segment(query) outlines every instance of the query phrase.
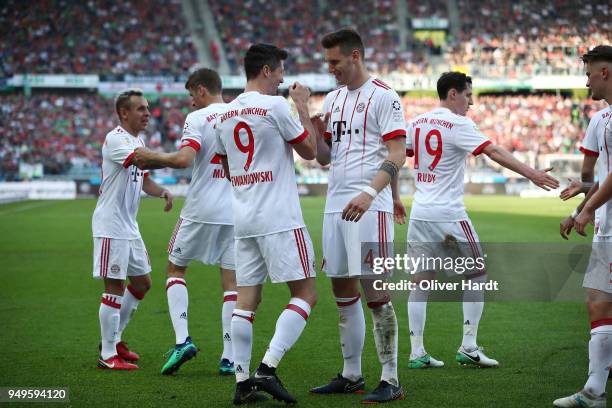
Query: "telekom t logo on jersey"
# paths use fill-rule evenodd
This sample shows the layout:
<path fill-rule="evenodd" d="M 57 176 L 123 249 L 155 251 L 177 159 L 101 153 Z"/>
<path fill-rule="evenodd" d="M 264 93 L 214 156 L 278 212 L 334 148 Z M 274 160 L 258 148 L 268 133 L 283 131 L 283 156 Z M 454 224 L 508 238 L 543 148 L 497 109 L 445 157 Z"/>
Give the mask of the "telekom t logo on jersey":
<path fill-rule="evenodd" d="M 340 142 L 341 140 L 341 136 L 343 136 L 346 134 L 350 135 L 350 134 L 354 133 L 355 135 L 359 134 L 359 129 L 349 129 L 351 128 L 346 129 L 346 121 L 333 121 L 332 123 L 332 127 L 334 135 L 336 138 L 335 142 Z M 343 130 L 343 128 L 345 129 L 347 130 Z"/>

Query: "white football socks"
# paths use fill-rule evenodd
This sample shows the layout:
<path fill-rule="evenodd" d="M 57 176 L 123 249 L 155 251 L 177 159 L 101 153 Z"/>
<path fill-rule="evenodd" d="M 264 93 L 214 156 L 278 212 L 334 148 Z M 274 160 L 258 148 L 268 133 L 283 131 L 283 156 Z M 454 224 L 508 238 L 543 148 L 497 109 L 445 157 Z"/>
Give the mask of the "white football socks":
<path fill-rule="evenodd" d="M 407 305 L 408 312 L 411 349 L 410 359 L 417 359 L 425 355 L 426 353 L 423 342 L 424 330 L 426 319 L 427 301 L 429 292 L 421 289 L 418 286 L 410 292 Z"/>
<path fill-rule="evenodd" d="M 474 351 L 477 347 L 477 335 L 479 324 L 484 308 L 484 290 L 465 290 L 463 296 L 463 322 L 464 320 L 462 347 L 468 351 Z M 470 280 L 473 282 L 480 283 L 486 281 L 487 275 L 483 275 Z"/>
<path fill-rule="evenodd" d="M 231 333 L 236 381 L 241 382 L 247 380 L 250 375 L 249 367 L 251 358 L 253 334 L 253 329 L 252 324 L 255 316 L 255 312 L 238 309 L 234 309 L 231 321 Z"/>
<path fill-rule="evenodd" d="M 144 297 L 145 294 L 138 292 L 130 283 L 125 290 L 120 311 L 120 321 L 118 333 L 118 341 L 121 341 L 123 331 L 124 331 L 128 324 L 131 318 L 137 309 L 140 302 Z"/>
<path fill-rule="evenodd" d="M 118 335 L 120 319 L 120 310 L 123 297 L 105 293 L 102 296 L 99 312 L 99 316 L 101 332 L 101 358 L 105 360 L 114 356 L 117 355 L 116 346 Z"/>
<path fill-rule="evenodd" d="M 233 310 L 234 310 L 237 298 L 237 291 L 225 291 L 224 295 L 221 318 L 222 322 L 223 342 L 223 351 L 221 359 L 226 359 L 233 363 L 232 339 L 231 336 L 231 323 Z"/>
<path fill-rule="evenodd" d="M 339 310 L 339 321 L 340 339 L 344 361 L 342 376 L 352 381 L 358 380 L 362 376 L 361 367 L 361 359 L 365 337 L 365 319 L 363 309 L 360 300 L 360 294 L 359 296 L 348 298 L 336 298 L 336 302 Z"/>
<path fill-rule="evenodd" d="M 310 305 L 302 299 L 294 297 L 290 299 L 289 303 L 277 320 L 275 332 L 271 340 L 266 353 L 262 361 L 266 365 L 275 369 L 284 355 L 295 343 L 305 328 L 308 317 L 311 311 Z"/>
<path fill-rule="evenodd" d="M 603 395 L 605 391 L 609 373 L 609 369 L 612 364 L 612 319 L 606 319 L 592 322 L 591 339 L 589 342 L 589 366 L 588 379 L 583 389 L 592 395 L 599 397 Z"/>
<path fill-rule="evenodd" d="M 169 277 L 166 282 L 166 287 L 169 311 L 176 338 L 176 344 L 180 344 L 184 343 L 189 335 L 188 332 L 188 292 L 184 278 Z"/>
<path fill-rule="evenodd" d="M 382 367 L 381 379 L 395 386 L 399 386 L 397 371 L 398 332 L 397 320 L 393 306 L 390 301 L 384 304 L 371 307 L 371 311 L 373 320 L 373 328 L 374 336 L 378 357 Z"/>

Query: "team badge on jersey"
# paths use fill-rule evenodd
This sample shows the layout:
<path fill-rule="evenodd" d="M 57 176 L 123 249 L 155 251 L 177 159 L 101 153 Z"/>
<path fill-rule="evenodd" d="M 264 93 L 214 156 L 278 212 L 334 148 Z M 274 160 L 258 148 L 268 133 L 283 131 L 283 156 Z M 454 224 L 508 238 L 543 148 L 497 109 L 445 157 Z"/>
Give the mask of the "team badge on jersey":
<path fill-rule="evenodd" d="M 365 108 L 365 104 L 366 103 L 362 102 L 358 104 L 356 108 L 356 111 L 359 113 L 363 112 Z"/>

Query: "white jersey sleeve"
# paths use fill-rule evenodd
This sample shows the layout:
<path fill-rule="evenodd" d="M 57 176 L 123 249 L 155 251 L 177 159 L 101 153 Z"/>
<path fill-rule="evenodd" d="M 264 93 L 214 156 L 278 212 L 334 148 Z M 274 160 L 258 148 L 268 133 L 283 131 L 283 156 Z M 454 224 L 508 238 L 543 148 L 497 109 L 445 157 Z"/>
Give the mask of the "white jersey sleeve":
<path fill-rule="evenodd" d="M 121 165 L 125 168 L 129 167 L 134 154 L 133 136 L 130 135 L 125 132 L 113 132 L 108 135 L 106 141 L 106 147 L 108 156 L 111 161 Z"/>
<path fill-rule="evenodd" d="M 476 124 L 470 118 L 465 118 L 465 122 L 457 125 L 456 133 L 457 137 L 454 140 L 456 146 L 460 149 L 466 152 L 471 153 L 474 155 L 479 155 L 485 147 L 492 143 L 487 137 L 482 134 Z"/>
<path fill-rule="evenodd" d="M 383 92 L 381 97 L 376 99 L 376 117 L 382 138 L 385 142 L 395 137 L 406 135 L 406 123 L 403 115 L 403 111 L 399 96 L 394 90 L 388 90 L 387 92 Z"/>
<path fill-rule="evenodd" d="M 189 114 L 186 118 L 185 123 L 183 128 L 183 132 L 180 149 L 188 146 L 192 148 L 197 152 L 199 152 L 203 143 L 202 141 L 203 139 L 202 131 L 205 124 L 200 125 L 197 121 L 196 116 Z"/>
<path fill-rule="evenodd" d="M 284 140 L 291 144 L 296 144 L 301 142 L 308 136 L 308 132 L 304 129 L 302 125 L 292 114 L 288 102 L 283 99 L 279 99 L 279 103 L 275 106 L 273 112 L 272 110 L 273 117 Z"/>
<path fill-rule="evenodd" d="M 599 117 L 599 115 L 595 115 L 590 121 L 586 131 L 585 136 L 581 143 L 580 151 L 586 155 L 595 156 L 599 156 L 599 150 L 596 131 L 597 120 L 592 120 Z"/>
<path fill-rule="evenodd" d="M 414 133 L 414 129 L 411 122 L 407 124 L 406 131 L 406 156 L 409 157 L 413 157 L 414 155 L 414 147 L 413 142 L 414 136 L 413 131 Z"/>

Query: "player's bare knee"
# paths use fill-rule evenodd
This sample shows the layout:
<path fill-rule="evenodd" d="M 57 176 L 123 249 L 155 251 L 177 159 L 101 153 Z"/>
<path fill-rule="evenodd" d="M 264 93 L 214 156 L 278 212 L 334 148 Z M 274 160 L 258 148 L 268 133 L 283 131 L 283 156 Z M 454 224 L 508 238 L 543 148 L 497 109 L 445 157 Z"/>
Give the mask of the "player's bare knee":
<path fill-rule="evenodd" d="M 222 289 L 225 291 L 236 291 L 237 286 L 236 281 L 235 271 L 229 269 L 221 268 L 220 271 L 221 275 L 221 279 Z"/>
<path fill-rule="evenodd" d="M 184 277 L 186 273 L 186 267 L 176 265 L 171 262 L 168 262 L 167 271 L 167 277 L 172 278 L 170 277 L 179 278 L 184 278 Z"/>
<path fill-rule="evenodd" d="M 130 285 L 138 292 L 143 295 L 148 292 L 152 285 L 152 281 L 149 273 L 145 275 L 130 277 Z"/>
<path fill-rule="evenodd" d="M 589 296 L 587 301 L 587 305 L 589 316 L 591 321 L 593 321 L 612 318 L 612 301 L 606 299 L 602 296 L 596 296 L 596 294 L 593 296 Z"/>
<path fill-rule="evenodd" d="M 125 288 L 124 282 L 123 280 L 113 279 L 104 279 L 105 293 L 121 296 L 123 295 Z"/>
<path fill-rule="evenodd" d="M 300 280 L 287 282 L 290 292 L 292 297 L 296 297 L 301 299 L 308 303 L 312 308 L 316 304 L 317 300 L 317 295 L 315 282 L 314 278 L 309 278 Z"/>
<path fill-rule="evenodd" d="M 353 278 L 331 278 L 333 294 L 337 297 L 344 298 L 355 297 L 359 296 L 358 280 Z"/>

